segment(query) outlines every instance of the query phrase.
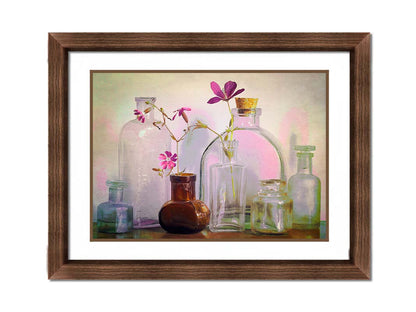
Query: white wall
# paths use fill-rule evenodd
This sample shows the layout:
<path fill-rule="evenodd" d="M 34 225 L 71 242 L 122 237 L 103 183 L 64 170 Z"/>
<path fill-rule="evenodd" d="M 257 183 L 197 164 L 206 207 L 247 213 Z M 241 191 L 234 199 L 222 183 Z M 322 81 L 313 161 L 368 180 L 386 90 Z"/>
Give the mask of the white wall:
<path fill-rule="evenodd" d="M 2 288 L 0 306 L 5 311 L 39 310 L 44 311 L 89 311 L 154 310 L 183 311 L 184 307 L 198 311 L 229 310 L 272 311 L 347 311 L 382 310 L 409 311 L 414 307 L 415 252 L 414 229 L 415 218 L 414 185 L 415 168 L 410 159 L 416 152 L 414 141 L 415 125 L 415 65 L 414 16 L 411 1 L 380 2 L 348 1 L 288 1 L 281 3 L 273 1 L 230 2 L 162 1 L 76 1 L 64 2 L 40 1 L 6 2 L 2 7 L 2 45 L 0 63 L 2 112 L 0 121 L 3 147 L 0 171 L 2 175 L 2 231 L 0 264 Z M 369 282 L 171 282 L 48 282 L 46 270 L 47 242 L 47 33 L 61 31 L 255 31 L 280 32 L 325 31 L 373 32 L 372 108 L 373 118 L 373 179 L 372 232 L 373 280 Z"/>

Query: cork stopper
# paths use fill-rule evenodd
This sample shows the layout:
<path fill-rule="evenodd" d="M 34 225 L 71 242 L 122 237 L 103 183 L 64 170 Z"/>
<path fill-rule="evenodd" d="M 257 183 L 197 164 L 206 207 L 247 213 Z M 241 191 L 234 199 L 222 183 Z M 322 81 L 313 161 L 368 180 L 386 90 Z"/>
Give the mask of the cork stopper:
<path fill-rule="evenodd" d="M 256 108 L 257 106 L 258 98 L 239 98 L 235 97 L 236 105 L 236 109 L 237 113 L 241 116 L 249 116 L 258 114 L 259 115 L 261 114 L 261 110 Z"/>
<path fill-rule="evenodd" d="M 239 109 L 247 109 L 254 110 L 257 106 L 258 98 L 240 98 L 236 97 L 235 99 L 236 103 L 236 107 Z"/>

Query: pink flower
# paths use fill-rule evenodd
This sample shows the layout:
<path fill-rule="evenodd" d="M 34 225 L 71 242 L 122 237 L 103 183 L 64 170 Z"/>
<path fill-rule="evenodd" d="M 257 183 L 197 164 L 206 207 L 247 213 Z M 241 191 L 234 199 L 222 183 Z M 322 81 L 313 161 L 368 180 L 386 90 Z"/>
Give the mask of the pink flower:
<path fill-rule="evenodd" d="M 136 114 L 137 116 L 137 120 L 142 122 L 143 124 L 145 121 L 145 115 L 140 111 L 136 109 L 134 111 L 135 116 Z"/>
<path fill-rule="evenodd" d="M 172 119 L 173 120 L 175 119 L 177 115 L 182 116 L 186 123 L 187 121 L 188 123 L 188 119 L 186 114 L 185 111 L 191 111 L 191 108 L 185 107 L 183 107 L 173 112 L 175 113 Z"/>
<path fill-rule="evenodd" d="M 212 81 L 211 84 L 211 88 L 214 93 L 217 96 L 212 98 L 207 102 L 209 104 L 213 104 L 218 102 L 222 100 L 227 101 L 239 94 L 243 92 L 246 89 L 240 89 L 235 92 L 234 92 L 237 87 L 237 83 L 232 81 L 229 81 L 224 85 L 224 89 L 221 89 L 219 85 L 216 82 Z"/>
<path fill-rule="evenodd" d="M 165 151 L 165 154 L 160 154 L 158 158 L 160 161 L 160 167 L 161 165 L 162 169 L 166 169 L 167 168 L 172 169 L 176 166 L 175 162 L 176 162 L 178 158 L 176 153 L 172 155 L 172 153 L 168 151 Z"/>

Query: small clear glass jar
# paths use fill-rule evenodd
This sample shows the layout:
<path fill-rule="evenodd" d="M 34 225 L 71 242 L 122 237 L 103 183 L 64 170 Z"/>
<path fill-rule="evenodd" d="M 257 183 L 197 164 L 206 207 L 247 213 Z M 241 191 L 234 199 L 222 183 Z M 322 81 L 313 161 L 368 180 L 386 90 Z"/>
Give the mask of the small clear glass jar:
<path fill-rule="evenodd" d="M 253 200 L 251 212 L 251 231 L 257 234 L 281 234 L 285 233 L 292 228 L 292 221 L 293 201 L 287 196 L 286 189 L 286 183 L 278 179 L 261 180 L 257 196 Z"/>
<path fill-rule="evenodd" d="M 98 232 L 109 233 L 125 233 L 131 231 L 133 227 L 133 207 L 123 201 L 123 190 L 126 186 L 126 183 L 122 181 L 107 181 L 107 186 L 109 186 L 109 201 L 99 204 L 97 208 L 97 224 Z"/>

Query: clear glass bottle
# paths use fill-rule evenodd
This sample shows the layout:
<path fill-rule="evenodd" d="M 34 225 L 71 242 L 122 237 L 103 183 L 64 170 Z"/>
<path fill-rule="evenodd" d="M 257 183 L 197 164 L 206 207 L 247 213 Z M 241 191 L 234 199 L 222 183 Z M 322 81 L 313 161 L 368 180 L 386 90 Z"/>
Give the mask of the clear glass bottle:
<path fill-rule="evenodd" d="M 99 204 L 97 208 L 97 227 L 99 232 L 110 233 L 125 233 L 131 231 L 133 226 L 133 207 L 123 201 L 123 190 L 126 186 L 126 183 L 122 181 L 107 181 L 107 186 L 109 186 L 109 201 Z"/>
<path fill-rule="evenodd" d="M 246 190 L 246 181 L 245 166 L 237 161 L 237 154 L 238 142 L 235 140 L 231 141 L 225 141 L 225 151 L 223 148 L 220 153 L 221 162 L 210 166 L 210 189 L 213 190 L 210 197 L 209 206 L 211 210 L 211 214 L 209 228 L 211 232 L 240 231 L 244 231 L 245 226 Z"/>
<path fill-rule="evenodd" d="M 239 129 L 233 132 L 233 139 L 239 142 L 238 150 L 240 162 L 246 166 L 247 183 L 246 192 L 246 204 L 249 212 L 253 198 L 257 195 L 257 182 L 261 180 L 274 179 L 286 180 L 284 160 L 277 140 L 267 131 L 260 127 L 260 122 L 261 108 L 256 108 L 257 103 L 257 99 L 252 99 L 236 98 L 237 108 L 233 108 L 232 112 L 234 120 L 234 127 Z M 200 174 L 201 178 L 200 189 L 200 197 L 203 201 L 208 202 L 211 195 L 211 190 L 209 186 L 209 167 L 220 161 L 219 157 L 222 147 L 218 137 L 208 145 L 202 156 L 200 166 Z M 256 100 L 254 105 L 245 105 L 245 102 L 240 100 Z M 221 136 L 226 137 L 227 133 L 223 132 Z"/>
<path fill-rule="evenodd" d="M 285 233 L 292 228 L 292 219 L 293 201 L 287 196 L 286 189 L 286 182 L 276 179 L 271 179 L 269 180 L 262 180 L 260 183 L 258 194 L 253 200 L 251 211 L 251 231 L 257 234 L 280 234 Z"/>
<path fill-rule="evenodd" d="M 170 138 L 167 132 L 164 128 L 160 130 L 152 124 L 157 121 L 154 117 L 154 110 L 144 113 L 149 106 L 145 102 L 150 102 L 155 103 L 156 98 L 152 97 L 135 97 L 137 109 L 143 113 L 144 119 L 140 121 L 136 118 L 126 123 L 121 130 L 119 144 L 119 179 L 125 181 L 128 186 L 125 191 L 125 200 L 133 205 L 133 224 L 134 228 L 142 228 L 155 227 L 159 226 L 158 219 L 158 213 L 162 205 L 168 198 L 168 183 L 165 179 L 161 179 L 151 168 L 159 168 L 159 163 L 158 156 L 165 151 L 170 149 Z"/>
<path fill-rule="evenodd" d="M 210 211 L 204 202 L 196 199 L 195 190 L 196 175 L 191 173 L 183 173 L 170 176 L 171 186 L 171 199 L 162 205 L 159 214 L 159 221 L 162 228 L 168 232 L 176 234 L 190 234 L 200 232 L 208 225 L 210 217 Z"/>
<path fill-rule="evenodd" d="M 321 183 L 319 178 L 312 174 L 312 163 L 313 151 L 315 151 L 315 146 L 303 146 L 297 145 L 295 148 L 298 158 L 297 173 L 289 179 L 288 184 L 289 195 L 293 200 L 293 228 L 298 229 L 319 229 L 320 225 Z"/>

